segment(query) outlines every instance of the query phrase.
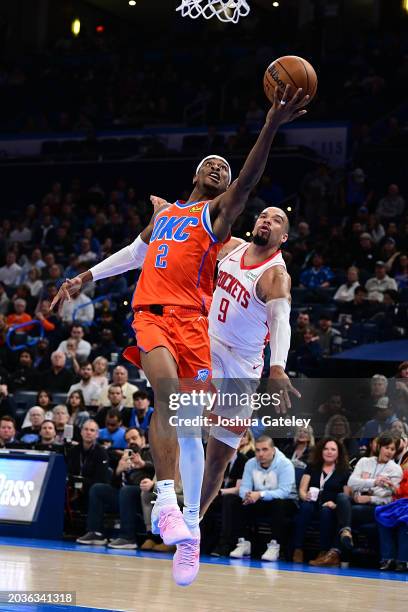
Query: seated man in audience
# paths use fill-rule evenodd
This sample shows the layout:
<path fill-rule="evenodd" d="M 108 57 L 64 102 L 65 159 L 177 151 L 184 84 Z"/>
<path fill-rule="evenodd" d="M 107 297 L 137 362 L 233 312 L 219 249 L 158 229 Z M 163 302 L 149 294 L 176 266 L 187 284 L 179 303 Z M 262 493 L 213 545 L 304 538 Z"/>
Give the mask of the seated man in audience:
<path fill-rule="evenodd" d="M 88 359 L 91 351 L 91 345 L 88 341 L 84 340 L 84 328 L 79 324 L 74 323 L 72 326 L 70 332 L 70 337 L 75 339 L 78 343 L 77 350 L 77 358 L 80 360 L 84 360 Z M 57 349 L 61 351 L 65 354 L 67 354 L 67 340 L 63 340 Z"/>
<path fill-rule="evenodd" d="M 154 409 L 150 404 L 149 396 L 146 392 L 139 390 L 134 393 L 133 396 L 134 409 L 132 410 L 131 423 L 132 426 L 135 426 L 140 428 L 147 434 L 149 428 L 150 422 Z"/>
<path fill-rule="evenodd" d="M 0 417 L 7 415 L 9 415 L 15 419 L 16 413 L 16 404 L 11 396 L 10 398 L 7 384 L 0 384 Z"/>
<path fill-rule="evenodd" d="M 68 391 L 68 396 L 74 391 L 81 390 L 83 395 L 86 406 L 97 406 L 100 393 L 100 386 L 92 380 L 93 372 L 92 364 L 88 361 L 85 361 L 80 364 L 80 369 L 79 373 L 80 377 L 80 381 L 72 385 L 71 386 Z"/>
<path fill-rule="evenodd" d="M 133 408 L 133 393 L 139 389 L 134 385 L 130 384 L 128 381 L 128 371 L 123 365 L 119 365 L 114 368 L 112 375 L 112 383 L 117 384 L 121 386 L 124 399 L 124 406 L 129 408 Z M 108 390 L 105 388 L 102 392 L 99 398 L 99 405 L 104 406 L 108 405 Z"/>
<path fill-rule="evenodd" d="M 333 322 L 330 314 L 326 313 L 322 313 L 319 318 L 319 321 L 317 333 L 319 338 L 319 342 L 321 346 L 323 356 L 326 357 L 330 356 L 341 343 L 341 336 L 340 332 L 332 327 Z"/>
<path fill-rule="evenodd" d="M 51 353 L 51 368 L 45 371 L 42 375 L 43 386 L 47 388 L 51 392 L 55 392 L 64 393 L 70 388 L 74 381 L 75 377 L 74 372 L 66 367 L 66 357 L 63 351 L 58 350 Z"/>
<path fill-rule="evenodd" d="M 99 408 L 95 418 L 101 428 L 105 425 L 106 417 L 108 413 L 111 409 L 116 409 L 120 414 L 122 423 L 126 428 L 132 424 L 130 422 L 132 414 L 131 409 L 125 407 L 124 402 L 124 398 L 121 385 L 117 384 L 112 384 L 108 386 L 107 392 L 108 400 L 108 405 Z"/>
<path fill-rule="evenodd" d="M 17 435 L 16 422 L 14 418 L 8 415 L 4 415 L 6 416 L 0 417 L 0 448 L 9 448 L 18 445 Z"/>
<path fill-rule="evenodd" d="M 28 423 L 30 424 L 22 428 L 20 435 L 20 441 L 26 444 L 34 444 L 39 442 L 41 425 L 45 418 L 45 413 L 43 409 L 39 406 L 34 406 L 27 412 L 26 419 L 28 416 Z"/>
<path fill-rule="evenodd" d="M 394 279 L 387 275 L 386 270 L 386 264 L 382 261 L 377 261 L 375 265 L 375 276 L 367 280 L 365 287 L 368 292 L 368 300 L 372 302 L 383 302 L 384 296 L 384 292 L 387 290 L 393 290 L 398 291 L 397 283 Z"/>
<path fill-rule="evenodd" d="M 139 430 L 132 428 L 127 430 L 126 437 L 127 446 L 116 468 L 113 484 L 96 484 L 91 488 L 89 498 L 89 507 L 87 523 L 87 534 L 77 539 L 77 543 L 89 545 L 104 545 L 108 542 L 103 533 L 104 512 L 108 511 L 113 512 L 119 512 L 121 529 L 118 537 L 109 542 L 109 547 L 121 549 L 137 549 L 136 535 L 140 530 L 144 530 L 144 524 L 142 518 L 141 494 L 140 483 L 146 478 L 152 479 L 154 475 L 154 467 L 148 450 L 139 446 L 139 441 L 145 442 Z"/>
<path fill-rule="evenodd" d="M 64 302 L 61 311 L 61 317 L 64 324 L 68 325 L 73 323 L 73 317 L 75 316 L 76 321 L 85 324 L 91 324 L 94 318 L 95 310 L 90 298 L 81 291 L 77 291 L 76 293 L 72 294 L 71 299 Z"/>
<path fill-rule="evenodd" d="M 86 507 L 89 489 L 94 483 L 109 483 L 111 479 L 111 471 L 109 467 L 109 458 L 106 450 L 97 443 L 99 436 L 99 428 L 96 422 L 92 419 L 88 419 L 83 425 L 81 429 L 81 439 L 79 445 L 73 445 L 69 450 L 67 460 L 67 469 L 70 481 L 74 488 L 76 495 L 76 502 L 82 508 Z"/>
<path fill-rule="evenodd" d="M 35 445 L 35 450 L 60 451 L 62 447 L 56 443 L 56 433 L 55 424 L 50 420 L 44 420 L 41 425 L 40 430 L 40 436 L 39 440 Z"/>
<path fill-rule="evenodd" d="M 375 413 L 375 417 L 367 422 L 363 427 L 361 434 L 360 446 L 367 447 L 368 439 L 376 437 L 385 431 L 390 431 L 393 423 L 399 420 L 395 413 L 390 402 L 389 397 L 385 396 L 379 399 L 374 405 Z"/>
<path fill-rule="evenodd" d="M 26 311 L 27 306 L 27 302 L 22 298 L 14 299 L 14 313 L 8 315 L 6 321 L 8 326 L 17 325 L 31 321 L 32 317 Z M 21 330 L 28 333 L 33 326 L 28 326 Z"/>
<path fill-rule="evenodd" d="M 121 413 L 115 408 L 110 408 L 106 416 L 105 428 L 101 429 L 99 435 L 99 443 L 106 448 L 117 449 L 124 449 L 126 446 L 126 438 L 125 440 L 126 429 L 122 426 Z"/>
<path fill-rule="evenodd" d="M 18 361 L 18 365 L 10 375 L 9 382 L 10 391 L 13 392 L 27 390 L 37 390 L 38 386 L 38 375 L 36 370 L 33 365 L 33 357 L 29 349 L 22 349 L 19 355 Z"/>
<path fill-rule="evenodd" d="M 287 540 L 287 531 L 285 527 L 285 519 L 295 513 L 296 507 L 295 471 L 292 462 L 280 451 L 276 448 L 272 439 L 268 436 L 262 435 L 256 440 L 255 451 L 256 456 L 246 462 L 241 484 L 238 495 L 229 495 L 225 497 L 224 506 L 225 519 L 223 523 L 224 533 L 220 534 L 223 543 L 232 549 L 239 540 L 236 547 L 229 555 L 234 558 L 240 558 L 251 554 L 250 530 L 256 520 L 260 518 L 264 519 L 271 524 L 272 538 L 278 541 L 283 551 Z"/>

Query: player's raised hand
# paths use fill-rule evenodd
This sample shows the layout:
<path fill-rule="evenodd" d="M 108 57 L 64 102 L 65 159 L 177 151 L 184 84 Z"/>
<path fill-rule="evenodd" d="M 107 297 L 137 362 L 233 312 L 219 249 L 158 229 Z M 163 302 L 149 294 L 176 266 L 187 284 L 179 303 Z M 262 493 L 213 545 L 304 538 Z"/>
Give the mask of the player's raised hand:
<path fill-rule="evenodd" d="M 300 399 L 301 395 L 300 392 L 293 386 L 289 378 L 282 368 L 277 368 L 271 367 L 270 374 L 268 381 L 268 391 L 271 393 L 278 393 L 280 398 L 279 404 L 275 405 L 275 410 L 277 414 L 286 414 L 288 410 L 290 410 L 292 406 L 290 396 L 290 394 Z"/>
<path fill-rule="evenodd" d="M 275 89 L 274 100 L 272 106 L 267 115 L 266 122 L 275 126 L 289 122 L 306 114 L 307 112 L 304 107 L 310 99 L 310 95 L 303 95 L 303 91 L 300 87 L 292 94 L 293 88 L 287 84 L 285 90 L 280 100 Z"/>
<path fill-rule="evenodd" d="M 65 301 L 71 301 L 71 296 L 80 290 L 82 286 L 82 280 L 79 275 L 71 279 L 66 279 L 62 284 L 59 289 L 57 294 L 52 301 L 50 308 L 51 312 L 58 303 L 58 313 L 61 314 L 62 308 Z"/>

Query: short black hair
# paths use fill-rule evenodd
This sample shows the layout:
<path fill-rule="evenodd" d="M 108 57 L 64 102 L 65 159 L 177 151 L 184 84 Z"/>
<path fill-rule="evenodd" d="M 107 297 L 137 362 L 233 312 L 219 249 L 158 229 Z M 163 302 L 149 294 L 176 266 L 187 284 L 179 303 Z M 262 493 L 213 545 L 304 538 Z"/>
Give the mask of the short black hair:
<path fill-rule="evenodd" d="M 148 394 L 144 391 L 140 390 L 134 392 L 132 398 L 134 399 L 132 400 L 143 399 L 149 399 L 149 398 Z"/>
<path fill-rule="evenodd" d="M 120 421 L 122 421 L 122 418 L 120 412 L 117 408 L 111 408 L 107 411 L 106 418 L 116 418 Z"/>

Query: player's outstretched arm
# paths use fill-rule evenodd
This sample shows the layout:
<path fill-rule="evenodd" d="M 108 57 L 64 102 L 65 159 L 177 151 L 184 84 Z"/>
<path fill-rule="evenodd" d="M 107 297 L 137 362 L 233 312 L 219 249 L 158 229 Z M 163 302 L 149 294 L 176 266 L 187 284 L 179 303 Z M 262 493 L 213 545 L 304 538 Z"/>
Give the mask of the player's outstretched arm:
<path fill-rule="evenodd" d="M 224 240 L 228 234 L 232 225 L 236 219 L 243 211 L 249 195 L 252 190 L 257 184 L 263 175 L 272 143 L 278 130 L 281 125 L 304 115 L 307 111 L 303 109 L 309 98 L 302 95 L 302 89 L 299 89 L 291 96 L 291 87 L 287 85 L 281 101 L 275 96 L 274 102 L 268 113 L 263 127 L 254 146 L 250 152 L 238 177 L 231 185 L 226 192 L 215 198 L 210 202 L 210 208 L 213 230 L 218 239 Z"/>
<path fill-rule="evenodd" d="M 276 411 L 284 413 L 291 408 L 290 393 L 300 398 L 300 393 L 294 388 L 285 372 L 287 358 L 290 346 L 291 332 L 290 322 L 291 286 L 291 280 L 289 275 L 283 267 L 277 266 L 266 271 L 259 280 L 256 288 L 258 298 L 265 303 L 270 341 L 271 356 L 270 361 L 270 373 L 269 377 L 271 390 L 280 393 L 280 404 L 276 407 Z"/>
<path fill-rule="evenodd" d="M 71 279 L 68 279 L 63 282 L 57 294 L 54 298 L 50 306 L 50 311 L 58 304 L 59 312 L 61 312 L 62 306 L 65 301 L 70 300 L 72 295 L 78 291 L 86 283 L 125 273 L 130 270 L 142 267 L 145 257 L 153 228 L 155 216 L 163 209 L 163 203 L 158 201 L 155 196 L 151 196 L 151 200 L 154 208 L 154 213 L 148 225 L 131 244 L 125 247 L 94 266 L 88 270 Z"/>

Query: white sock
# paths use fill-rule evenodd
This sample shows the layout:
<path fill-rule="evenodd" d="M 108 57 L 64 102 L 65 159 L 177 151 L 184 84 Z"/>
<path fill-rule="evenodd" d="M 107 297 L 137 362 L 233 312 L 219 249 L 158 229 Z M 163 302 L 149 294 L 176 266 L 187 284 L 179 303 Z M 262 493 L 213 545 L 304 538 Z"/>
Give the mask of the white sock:
<path fill-rule="evenodd" d="M 204 450 L 201 437 L 195 436 L 179 438 L 180 455 L 179 462 L 180 473 L 183 485 L 184 505 L 183 515 L 186 523 L 190 530 L 195 534 L 199 535 L 199 516 L 201 492 L 204 470 Z"/>
<path fill-rule="evenodd" d="M 164 480 L 157 481 L 157 497 L 156 504 L 164 506 L 166 505 L 177 506 L 177 499 L 174 486 L 174 480 L 166 479 Z"/>

